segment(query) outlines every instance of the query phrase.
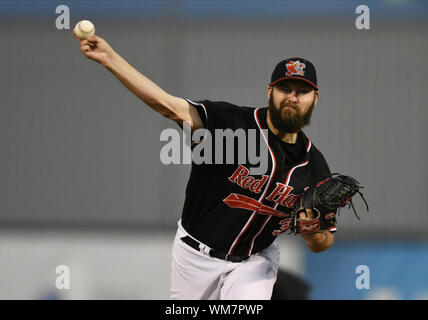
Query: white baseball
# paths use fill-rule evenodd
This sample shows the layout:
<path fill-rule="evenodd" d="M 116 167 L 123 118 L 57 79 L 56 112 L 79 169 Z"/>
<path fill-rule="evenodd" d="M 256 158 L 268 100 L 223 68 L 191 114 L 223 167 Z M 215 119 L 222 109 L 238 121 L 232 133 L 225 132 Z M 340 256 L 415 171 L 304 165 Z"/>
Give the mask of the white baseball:
<path fill-rule="evenodd" d="M 82 39 L 85 39 L 90 36 L 95 34 L 95 27 L 93 23 L 88 20 L 82 20 L 78 22 L 74 28 L 74 31 L 77 36 Z"/>

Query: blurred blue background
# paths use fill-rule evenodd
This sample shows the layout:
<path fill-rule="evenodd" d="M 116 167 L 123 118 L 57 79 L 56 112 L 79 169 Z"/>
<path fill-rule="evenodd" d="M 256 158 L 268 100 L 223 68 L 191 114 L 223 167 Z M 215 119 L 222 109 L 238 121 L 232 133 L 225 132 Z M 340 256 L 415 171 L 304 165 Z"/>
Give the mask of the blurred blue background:
<path fill-rule="evenodd" d="M 361 241 L 338 243 L 321 255 L 308 255 L 306 261 L 306 274 L 309 281 L 313 286 L 311 294 L 311 299 L 348 299 L 348 300 L 385 298 L 392 299 L 428 299 L 428 279 L 426 275 L 426 266 L 428 266 L 428 243 L 424 242 L 407 241 L 399 242 L 373 242 Z M 357 287 L 356 282 L 360 283 L 358 277 L 364 273 L 356 269 L 358 266 L 367 266 L 369 272 L 367 280 L 369 285 L 366 290 L 363 286 Z"/>
<path fill-rule="evenodd" d="M 423 0 L 375 0 L 365 1 L 349 0 L 345 1 L 335 0 L 264 0 L 220 0 L 216 1 L 210 0 L 130 0 L 118 1 L 110 0 L 88 1 L 84 0 L 66 1 L 41 0 L 31 1 L 22 1 L 2 0 L 2 14 L 7 16 L 14 15 L 21 16 L 25 15 L 36 16 L 48 16 L 53 6 L 64 4 L 72 8 L 75 14 L 93 14 L 105 16 L 129 18 L 130 17 L 157 19 L 164 14 L 165 10 L 171 10 L 174 15 L 180 18 L 205 19 L 209 18 L 213 19 L 224 18 L 235 20 L 248 19 L 259 19 L 263 20 L 293 18 L 320 18 L 331 17 L 338 18 L 342 17 L 353 18 L 355 13 L 355 8 L 359 5 L 368 5 L 372 14 L 377 18 L 392 19 L 424 19 L 427 15 L 427 3 Z"/>

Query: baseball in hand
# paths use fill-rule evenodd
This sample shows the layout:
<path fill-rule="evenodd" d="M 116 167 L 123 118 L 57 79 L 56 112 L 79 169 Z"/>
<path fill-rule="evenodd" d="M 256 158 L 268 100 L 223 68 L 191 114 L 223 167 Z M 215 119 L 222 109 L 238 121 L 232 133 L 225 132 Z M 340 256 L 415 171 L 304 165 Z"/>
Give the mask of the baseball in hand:
<path fill-rule="evenodd" d="M 75 35 L 82 39 L 86 39 L 86 38 L 95 34 L 95 27 L 93 23 L 88 20 L 82 20 L 78 22 L 74 28 Z"/>

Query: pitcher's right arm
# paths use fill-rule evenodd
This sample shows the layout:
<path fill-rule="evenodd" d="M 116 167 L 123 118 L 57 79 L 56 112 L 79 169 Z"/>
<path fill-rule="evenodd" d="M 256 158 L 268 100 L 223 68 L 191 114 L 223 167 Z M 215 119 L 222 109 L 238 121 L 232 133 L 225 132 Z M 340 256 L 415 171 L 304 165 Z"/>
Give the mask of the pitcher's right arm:
<path fill-rule="evenodd" d="M 195 107 L 188 103 L 185 99 L 174 96 L 166 92 L 134 68 L 123 58 L 117 53 L 112 48 L 104 39 L 95 35 L 89 37 L 85 39 L 78 38 L 73 32 L 74 37 L 79 41 L 81 52 L 88 58 L 100 63 L 116 76 L 122 83 L 126 87 L 151 108 L 182 126 L 184 121 L 190 122 L 192 131 L 205 127 Z"/>

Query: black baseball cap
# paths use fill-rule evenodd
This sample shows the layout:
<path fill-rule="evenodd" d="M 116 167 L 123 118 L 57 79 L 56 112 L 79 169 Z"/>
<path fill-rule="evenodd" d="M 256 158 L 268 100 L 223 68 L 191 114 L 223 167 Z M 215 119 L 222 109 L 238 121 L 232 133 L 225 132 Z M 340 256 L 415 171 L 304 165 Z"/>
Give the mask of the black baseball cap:
<path fill-rule="evenodd" d="M 300 79 L 308 83 L 318 91 L 316 71 L 314 66 L 311 62 L 303 58 L 295 57 L 293 58 L 285 59 L 277 64 L 272 74 L 271 79 L 270 85 L 272 86 L 281 81 L 287 79 Z"/>

